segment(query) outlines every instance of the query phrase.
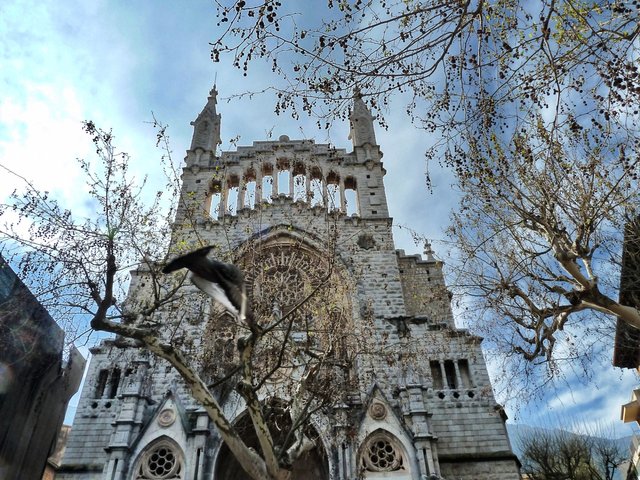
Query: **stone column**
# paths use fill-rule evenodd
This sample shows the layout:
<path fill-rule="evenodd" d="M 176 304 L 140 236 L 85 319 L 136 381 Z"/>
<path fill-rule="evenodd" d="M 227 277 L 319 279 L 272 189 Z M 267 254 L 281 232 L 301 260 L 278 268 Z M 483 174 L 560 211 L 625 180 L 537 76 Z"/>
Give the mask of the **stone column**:
<path fill-rule="evenodd" d="M 443 389 L 448 389 L 448 382 L 445 368 L 444 363 L 444 361 L 438 359 L 438 363 L 440 367 L 441 371 L 443 387 Z"/>
<path fill-rule="evenodd" d="M 329 210 L 330 206 L 330 202 L 328 196 L 328 186 L 326 180 L 321 180 L 322 194 L 322 205 L 326 208 L 324 209 Z"/>
<path fill-rule="evenodd" d="M 196 412 L 197 414 L 196 425 L 192 432 L 195 437 L 193 443 L 194 448 L 191 451 L 191 457 L 188 462 L 192 473 L 190 478 L 196 480 L 200 480 L 204 479 L 204 465 L 206 446 L 206 440 L 210 432 L 208 427 L 209 423 L 209 417 L 204 409 L 200 409 Z"/>
<path fill-rule="evenodd" d="M 456 379 L 456 383 L 457 389 L 458 389 L 469 388 L 465 386 L 464 387 L 462 380 L 461 374 L 459 369 L 458 360 L 454 360 L 456 361 L 453 361 Z"/>
<path fill-rule="evenodd" d="M 293 200 L 294 196 L 294 176 L 293 172 L 294 172 L 293 166 L 290 166 L 289 171 L 289 195 Z"/>
<path fill-rule="evenodd" d="M 238 197 L 236 203 L 236 212 L 246 207 L 247 207 L 246 197 L 247 193 L 246 188 L 246 182 L 244 176 L 240 175 L 238 182 Z"/>
<path fill-rule="evenodd" d="M 272 188 L 271 197 L 273 198 L 278 197 L 279 193 L 278 182 L 279 173 L 279 169 L 277 165 L 273 168 L 272 175 Z"/>
<path fill-rule="evenodd" d="M 222 181 L 221 190 L 220 208 L 219 218 L 226 215 L 228 207 L 229 190 L 228 186 L 228 182 L 226 178 Z"/>

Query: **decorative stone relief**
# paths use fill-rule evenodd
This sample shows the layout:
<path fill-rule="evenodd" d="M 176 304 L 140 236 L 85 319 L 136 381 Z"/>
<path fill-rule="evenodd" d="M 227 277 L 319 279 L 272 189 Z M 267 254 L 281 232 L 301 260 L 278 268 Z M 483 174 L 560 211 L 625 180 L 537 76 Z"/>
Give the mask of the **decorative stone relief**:
<path fill-rule="evenodd" d="M 376 420 L 382 420 L 386 417 L 387 413 L 387 409 L 386 409 L 385 405 L 380 402 L 374 401 L 369 409 L 371 417 Z"/>
<path fill-rule="evenodd" d="M 170 408 L 167 408 L 162 410 L 159 414 L 157 418 L 157 422 L 160 426 L 165 428 L 171 426 L 175 422 L 176 418 L 176 414 L 174 410 Z"/>
<path fill-rule="evenodd" d="M 357 243 L 360 248 L 367 250 L 372 249 L 376 244 L 373 235 L 369 234 L 363 234 L 358 237 L 358 239 Z"/>

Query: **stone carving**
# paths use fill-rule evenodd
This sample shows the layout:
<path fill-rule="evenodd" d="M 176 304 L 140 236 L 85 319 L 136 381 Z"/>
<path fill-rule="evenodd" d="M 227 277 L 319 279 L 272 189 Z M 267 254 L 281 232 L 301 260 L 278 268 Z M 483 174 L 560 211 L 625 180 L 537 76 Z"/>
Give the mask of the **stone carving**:
<path fill-rule="evenodd" d="M 376 244 L 374 237 L 370 234 L 363 234 L 358 237 L 358 242 L 357 242 L 359 247 L 366 250 L 372 249 Z"/>
<path fill-rule="evenodd" d="M 157 418 L 157 423 L 161 426 L 166 428 L 170 426 L 174 423 L 176 418 L 176 414 L 174 410 L 170 408 L 167 408 L 162 410 L 159 414 Z"/>
<path fill-rule="evenodd" d="M 376 420 L 382 420 L 386 417 L 387 413 L 387 409 L 386 409 L 385 405 L 379 402 L 373 402 L 369 409 L 371 417 Z"/>

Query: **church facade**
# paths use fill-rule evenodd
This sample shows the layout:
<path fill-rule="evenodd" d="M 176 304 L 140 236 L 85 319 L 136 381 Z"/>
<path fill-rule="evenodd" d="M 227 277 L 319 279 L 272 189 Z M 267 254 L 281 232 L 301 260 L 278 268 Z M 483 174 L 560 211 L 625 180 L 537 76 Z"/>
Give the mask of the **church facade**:
<path fill-rule="evenodd" d="M 518 463 L 507 438 L 504 411 L 495 401 L 480 345 L 481 339 L 455 326 L 440 263 L 427 244 L 424 255 L 408 255 L 394 247 L 384 184 L 382 153 L 376 141 L 372 115 L 362 100 L 356 97 L 351 115 L 351 151 L 282 136 L 277 140 L 261 141 L 215 156 L 220 139 L 221 116 L 217 113 L 214 87 L 202 112 L 193 123 L 194 133 L 183 171 L 182 196 L 199 205 L 195 217 L 186 205 L 177 210 L 176 231 L 188 229 L 201 245 L 218 245 L 232 252 L 247 252 L 247 243 L 259 237 L 261 272 L 245 275 L 253 295 L 277 299 L 271 306 L 275 310 L 297 303 L 317 276 L 331 268 L 331 313 L 357 337 L 370 342 L 350 362 L 351 391 L 329 409 L 318 410 L 310 419 L 316 438 L 316 446 L 300 465 L 293 465 L 293 479 L 476 479 L 514 480 L 520 478 Z M 138 350 L 117 348 L 110 339 L 95 347 L 58 478 L 115 480 L 188 479 L 198 480 L 246 478 L 227 450 L 206 413 L 191 397 L 175 371 L 167 364 Z M 209 322 L 185 320 L 184 329 L 193 339 L 196 350 L 216 345 L 208 365 L 213 372 L 226 362 L 225 348 L 235 345 L 233 334 L 226 335 L 219 316 L 211 314 Z M 232 391 L 217 395 L 226 415 L 239 426 L 243 421 L 244 402 Z M 133 272 L 130 296 L 142 287 L 141 276 Z M 294 340 L 309 344 L 309 333 Z"/>

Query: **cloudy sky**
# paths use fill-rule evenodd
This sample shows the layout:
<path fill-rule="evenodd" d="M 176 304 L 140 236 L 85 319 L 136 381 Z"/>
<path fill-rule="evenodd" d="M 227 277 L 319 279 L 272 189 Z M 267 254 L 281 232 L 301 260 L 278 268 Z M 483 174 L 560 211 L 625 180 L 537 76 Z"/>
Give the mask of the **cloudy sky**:
<path fill-rule="evenodd" d="M 219 94 L 218 110 L 222 115 L 223 150 L 230 148 L 229 139 L 238 136 L 240 145 L 286 134 L 292 138 L 313 138 L 318 142 L 331 141 L 335 146 L 350 149 L 347 124 L 337 122 L 329 133 L 317 130 L 312 119 L 295 120 L 274 114 L 271 97 L 255 97 L 250 101 L 224 101 L 235 94 L 267 87 L 273 80 L 268 69 L 254 68 L 246 78 L 224 63 L 211 63 L 209 42 L 216 37 L 215 9 L 209 0 L 193 0 L 189 2 L 100 0 L 55 2 L 50 0 L 4 0 L 0 5 L 0 163 L 33 181 L 39 188 L 49 191 L 70 207 L 81 203 L 82 181 L 75 158 L 91 156 L 92 149 L 88 137 L 81 131 L 81 121 L 90 119 L 103 128 L 112 128 L 119 148 L 132 154 L 134 171 L 160 179 L 156 166 L 160 152 L 155 147 L 154 129 L 148 124 L 153 114 L 168 126 L 175 158 L 182 158 L 190 143 L 192 128 L 189 124 L 201 110 L 216 77 Z M 389 208 L 396 225 L 409 227 L 433 240 L 437 255 L 446 261 L 445 229 L 449 211 L 457 202 L 447 172 L 431 171 L 435 189 L 430 194 L 425 187 L 424 151 L 430 140 L 427 134 L 413 129 L 399 107 L 388 114 L 389 130 L 377 129 L 377 139 L 383 150 Z M 553 422 L 555 418 L 583 418 L 589 421 L 617 422 L 620 404 L 627 402 L 637 378 L 629 372 L 623 375 L 606 364 L 593 366 L 595 374 L 589 385 L 577 388 L 573 380 L 559 386 L 559 390 L 538 403 L 523 397 L 518 410 L 508 405 L 508 414 L 522 423 L 537 424 Z M 418 254 L 423 248 L 413 242 L 407 229 L 395 228 L 396 247 Z M 4 197 L 20 185 L 5 172 L 0 172 L 0 197 Z M 617 424 L 620 436 L 631 432 L 628 426 Z"/>

